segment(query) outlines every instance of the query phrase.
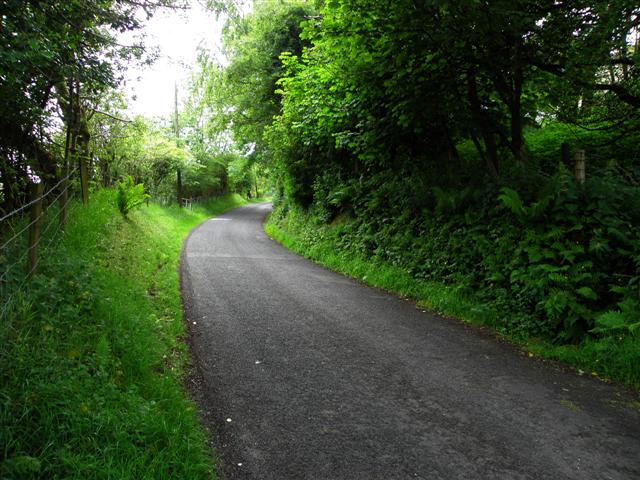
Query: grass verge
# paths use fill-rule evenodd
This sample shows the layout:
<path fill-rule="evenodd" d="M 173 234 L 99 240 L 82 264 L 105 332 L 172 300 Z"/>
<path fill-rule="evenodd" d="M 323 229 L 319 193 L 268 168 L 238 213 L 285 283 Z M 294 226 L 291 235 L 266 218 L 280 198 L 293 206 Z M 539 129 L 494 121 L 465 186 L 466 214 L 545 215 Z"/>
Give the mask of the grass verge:
<path fill-rule="evenodd" d="M 356 252 L 338 248 L 330 225 L 318 226 L 298 215 L 290 215 L 278 221 L 270 218 L 265 225 L 266 233 L 287 248 L 329 268 L 373 286 L 413 299 L 421 307 L 477 325 L 492 328 L 503 337 L 526 350 L 530 355 L 560 361 L 575 368 L 581 374 L 594 376 L 606 381 L 615 380 L 640 392 L 640 340 L 637 336 L 611 337 L 587 340 L 578 345 L 556 345 L 540 339 L 523 337 L 506 330 L 499 311 L 469 295 L 465 285 L 450 285 L 417 279 L 401 268 L 375 258 L 364 258 Z"/>
<path fill-rule="evenodd" d="M 200 479 L 214 477 L 214 462 L 193 404 L 187 398 L 181 384 L 187 359 L 179 287 L 178 265 L 183 240 L 193 227 L 215 214 L 247 202 L 235 194 L 186 209 L 151 205 L 132 212 L 127 220 L 116 211 L 114 190 L 102 190 L 92 196 L 90 206 L 72 205 L 66 234 L 43 253 L 39 271 L 23 294 L 14 302 L 0 329 L 0 478 L 137 479 L 158 478 Z"/>

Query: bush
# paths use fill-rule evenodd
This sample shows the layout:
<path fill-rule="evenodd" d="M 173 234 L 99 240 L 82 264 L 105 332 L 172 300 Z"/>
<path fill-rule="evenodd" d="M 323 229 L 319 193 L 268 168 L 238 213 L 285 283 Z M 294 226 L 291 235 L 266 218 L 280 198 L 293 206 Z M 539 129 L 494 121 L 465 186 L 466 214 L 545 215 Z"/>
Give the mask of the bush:
<path fill-rule="evenodd" d="M 132 177 L 128 176 L 124 182 L 117 182 L 117 205 L 119 210 L 124 217 L 127 217 L 129 212 L 143 204 L 150 196 L 145 193 L 143 183 L 135 184 Z"/>

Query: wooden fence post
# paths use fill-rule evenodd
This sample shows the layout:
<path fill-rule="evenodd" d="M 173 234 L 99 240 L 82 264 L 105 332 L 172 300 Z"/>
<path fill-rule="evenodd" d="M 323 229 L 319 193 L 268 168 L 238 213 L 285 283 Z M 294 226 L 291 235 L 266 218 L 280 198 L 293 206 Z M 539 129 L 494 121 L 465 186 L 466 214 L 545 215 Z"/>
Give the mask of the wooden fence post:
<path fill-rule="evenodd" d="M 38 262 L 38 245 L 40 238 L 40 229 L 42 213 L 42 198 L 44 190 L 44 183 L 41 179 L 40 183 L 32 185 L 32 199 L 37 201 L 31 206 L 30 217 L 29 238 L 27 260 L 27 279 L 31 278 L 35 272 Z"/>
<path fill-rule="evenodd" d="M 585 154 L 585 150 L 578 150 L 575 152 L 574 159 L 575 163 L 574 168 L 574 177 L 577 183 L 581 185 L 585 183 L 586 177 Z"/>
<path fill-rule="evenodd" d="M 82 155 L 80 159 L 80 172 L 81 188 L 83 204 L 87 206 L 89 201 L 88 184 L 88 169 L 86 156 Z"/>

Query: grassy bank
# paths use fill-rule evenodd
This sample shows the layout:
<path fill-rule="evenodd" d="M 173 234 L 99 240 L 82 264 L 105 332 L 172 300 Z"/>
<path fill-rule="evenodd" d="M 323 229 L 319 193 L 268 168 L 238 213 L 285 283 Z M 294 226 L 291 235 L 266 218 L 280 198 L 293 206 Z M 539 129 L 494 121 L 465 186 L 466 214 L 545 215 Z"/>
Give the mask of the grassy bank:
<path fill-rule="evenodd" d="M 370 285 L 394 292 L 416 301 L 421 307 L 474 324 L 492 328 L 502 336 L 521 346 L 533 355 L 561 361 L 576 368 L 582 374 L 617 381 L 640 391 L 640 342 L 638 336 L 624 335 L 619 336 L 611 335 L 596 339 L 587 339 L 578 344 L 559 345 L 539 338 L 534 338 L 520 331 L 514 332 L 507 327 L 510 323 L 498 309 L 475 296 L 464 284 L 447 284 L 417 278 L 402 268 L 375 256 L 366 258 L 354 248 L 350 248 L 338 234 L 339 222 L 330 225 L 314 222 L 311 217 L 298 211 L 290 211 L 283 217 L 272 216 L 265 227 L 268 234 L 288 248 L 334 270 L 360 280 Z"/>
<path fill-rule="evenodd" d="M 192 228 L 210 216 L 246 202 L 240 196 L 228 196 L 187 210 L 151 205 L 132 212 L 127 220 L 118 213 L 113 190 L 102 190 L 92 196 L 90 206 L 73 205 L 66 234 L 43 253 L 39 272 L 2 321 L 0 348 L 0 478 L 196 479 L 213 477 L 214 465 L 194 408 L 180 385 L 187 359 L 179 289 L 178 262 L 183 240 Z"/>

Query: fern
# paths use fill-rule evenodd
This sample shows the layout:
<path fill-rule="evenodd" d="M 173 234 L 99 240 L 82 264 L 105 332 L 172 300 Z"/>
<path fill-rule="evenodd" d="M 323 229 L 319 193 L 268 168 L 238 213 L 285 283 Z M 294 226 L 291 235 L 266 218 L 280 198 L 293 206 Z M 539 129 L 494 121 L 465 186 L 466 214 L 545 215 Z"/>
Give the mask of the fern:
<path fill-rule="evenodd" d="M 522 223 L 529 224 L 538 220 L 546 213 L 554 198 L 554 194 L 543 194 L 540 199 L 529 206 L 525 206 L 518 192 L 508 187 L 503 187 L 498 198 L 517 218 Z"/>
<path fill-rule="evenodd" d="M 596 317 L 596 326 L 591 332 L 605 335 L 621 335 L 628 334 L 633 335 L 640 330 L 640 322 L 637 313 L 640 308 L 640 302 L 634 298 L 626 298 L 618 303 L 619 310 L 610 310 L 601 314 Z"/>
<path fill-rule="evenodd" d="M 516 191 L 512 189 L 504 186 L 501 190 L 502 193 L 497 198 L 518 218 L 523 220 L 526 216 L 526 210 L 522 201 L 519 195 Z"/>
<path fill-rule="evenodd" d="M 465 188 L 459 191 L 445 191 L 438 187 L 435 186 L 431 188 L 436 200 L 435 212 L 439 214 L 448 213 L 458 213 L 464 208 L 470 195 L 471 190 L 469 188 Z"/>
<path fill-rule="evenodd" d="M 135 184 L 132 176 L 128 176 L 124 182 L 118 182 L 117 187 L 117 207 L 124 217 L 127 217 L 129 212 L 145 203 L 150 196 L 144 192 L 144 184 Z"/>

